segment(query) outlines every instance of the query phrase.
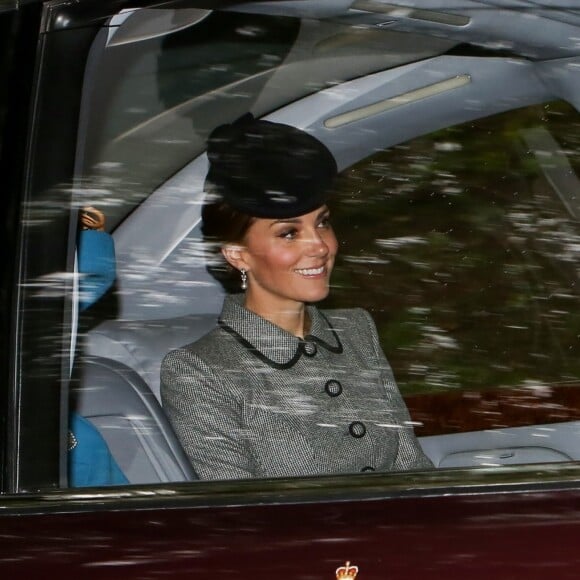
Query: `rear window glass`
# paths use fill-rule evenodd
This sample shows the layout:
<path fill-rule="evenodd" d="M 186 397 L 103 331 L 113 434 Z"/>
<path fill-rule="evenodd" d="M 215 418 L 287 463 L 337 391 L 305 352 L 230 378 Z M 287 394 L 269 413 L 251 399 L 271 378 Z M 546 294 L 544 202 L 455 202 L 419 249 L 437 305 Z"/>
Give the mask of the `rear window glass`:
<path fill-rule="evenodd" d="M 578 112 L 562 100 L 527 106 L 546 98 L 530 61 L 469 55 L 462 60 L 463 45 L 438 60 L 455 44 L 444 39 L 424 39 L 398 32 L 346 26 L 339 22 L 213 12 L 177 32 L 121 43 L 122 31 L 103 30 L 93 47 L 84 90 L 75 204 L 96 206 L 105 214 L 105 233 L 116 243 L 115 271 L 107 278 L 111 286 L 79 315 L 78 369 L 74 369 L 71 409 L 96 426 L 128 481 L 135 483 L 190 480 L 189 464 L 162 407 L 160 372 L 162 358 L 171 350 L 198 340 L 215 327 L 224 292 L 211 274 L 200 224 L 206 137 L 213 129 L 250 111 L 257 117 L 280 116 L 296 126 L 309 126 L 309 108 L 319 106 L 316 119 L 336 120 L 336 102 L 354 107 L 344 113 L 342 131 L 331 136 L 312 123 L 326 138 L 340 164 L 373 153 L 341 171 L 330 210 L 340 246 L 328 297 L 319 305 L 324 309 L 364 307 L 377 324 L 380 341 L 408 407 L 416 435 L 435 443 L 435 466 L 485 465 L 480 448 L 506 447 L 508 439 L 489 439 L 489 431 L 530 427 L 518 440 L 523 453 L 506 450 L 507 464 L 575 459 L 558 424 L 580 420 L 578 273 L 580 269 Z M 487 94 L 486 75 L 504 79 L 517 66 L 524 72 L 501 104 Z M 544 436 L 543 428 L 555 433 L 556 442 L 547 455 L 537 452 L 536 438 Z M 366 122 L 349 113 L 367 113 L 378 103 L 388 114 Z M 399 74 L 412 84 L 392 96 Z M 507 106 L 515 108 L 502 114 L 490 114 Z M 448 460 L 456 447 L 462 457 Z M 294 409 L 283 408 L 291 423 Z M 418 121 L 403 116 L 416 111 Z M 487 74 L 476 77 L 479 64 Z"/>
<path fill-rule="evenodd" d="M 373 312 L 384 347 L 402 390 L 407 396 L 447 392 L 458 398 L 480 400 L 488 390 L 503 389 L 509 393 L 508 415 L 519 405 L 522 417 L 530 400 L 550 411 L 547 416 L 556 421 L 578 416 L 580 361 L 578 330 L 580 326 L 578 274 L 580 270 L 580 207 L 577 198 L 580 158 L 578 145 L 580 125 L 577 112 L 566 103 L 556 102 L 491 117 L 445 129 L 378 153 L 344 172 L 335 214 L 336 228 L 343 243 L 329 301 L 332 307 L 357 302 Z M 462 428 L 501 427 L 514 422 L 496 405 L 488 409 L 476 404 L 476 417 L 465 418 Z M 519 420 L 533 422 L 532 411 Z"/>

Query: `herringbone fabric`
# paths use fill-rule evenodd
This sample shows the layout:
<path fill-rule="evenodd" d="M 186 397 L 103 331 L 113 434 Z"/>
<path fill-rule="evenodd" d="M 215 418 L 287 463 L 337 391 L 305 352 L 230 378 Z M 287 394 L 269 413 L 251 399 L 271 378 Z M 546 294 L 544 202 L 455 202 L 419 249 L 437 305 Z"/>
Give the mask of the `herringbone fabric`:
<path fill-rule="evenodd" d="M 422 451 L 414 434 L 407 410 L 394 380 L 391 369 L 381 349 L 374 323 L 366 311 L 359 309 L 321 311 L 312 305 L 307 307 L 311 322 L 310 334 L 302 340 L 242 307 L 243 295 L 226 297 L 218 326 L 198 341 L 167 354 L 161 368 L 161 391 L 164 408 L 196 471 L 201 479 L 220 479 L 334 474 L 374 470 L 385 471 L 431 468 L 432 464 Z"/>

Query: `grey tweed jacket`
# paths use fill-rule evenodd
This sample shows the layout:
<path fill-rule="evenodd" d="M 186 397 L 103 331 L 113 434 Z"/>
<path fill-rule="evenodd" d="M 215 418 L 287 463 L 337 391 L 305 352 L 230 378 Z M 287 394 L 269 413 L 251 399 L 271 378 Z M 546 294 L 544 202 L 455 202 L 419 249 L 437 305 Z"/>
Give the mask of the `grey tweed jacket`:
<path fill-rule="evenodd" d="M 362 309 L 320 311 L 314 306 L 307 306 L 311 322 L 310 334 L 302 340 L 244 308 L 242 295 L 226 297 L 217 327 L 196 342 L 168 353 L 163 360 L 161 371 L 161 393 L 164 408 L 198 475 L 203 479 L 222 479 L 333 474 L 366 471 L 396 471 L 434 467 L 422 451 L 414 434 L 409 415 L 382 350 L 372 318 Z"/>

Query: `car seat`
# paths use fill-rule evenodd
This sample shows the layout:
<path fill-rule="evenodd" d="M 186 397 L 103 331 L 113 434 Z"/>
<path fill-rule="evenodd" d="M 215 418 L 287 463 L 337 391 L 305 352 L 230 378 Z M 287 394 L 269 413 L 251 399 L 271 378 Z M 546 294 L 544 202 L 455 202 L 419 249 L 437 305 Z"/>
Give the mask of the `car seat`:
<path fill-rule="evenodd" d="M 163 357 L 171 350 L 195 341 L 216 326 L 218 314 L 211 314 L 194 314 L 164 319 L 142 320 L 107 320 L 90 330 L 84 338 L 85 344 L 85 351 L 88 355 L 114 360 L 134 370 L 149 387 L 160 403 L 160 368 Z"/>
<path fill-rule="evenodd" d="M 79 359 L 77 367 L 77 387 L 71 393 L 74 410 L 92 422 L 104 438 L 120 468 L 131 483 L 144 483 L 186 481 L 196 479 L 195 473 L 160 405 L 148 386 L 134 370 L 114 360 L 101 357 L 84 356 Z"/>

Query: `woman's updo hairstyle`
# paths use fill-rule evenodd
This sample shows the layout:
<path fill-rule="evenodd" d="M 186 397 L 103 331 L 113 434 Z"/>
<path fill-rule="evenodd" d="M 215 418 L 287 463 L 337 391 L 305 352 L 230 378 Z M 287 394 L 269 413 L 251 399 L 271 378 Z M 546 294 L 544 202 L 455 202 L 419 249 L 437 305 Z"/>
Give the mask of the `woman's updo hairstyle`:
<path fill-rule="evenodd" d="M 209 135 L 207 147 L 209 168 L 204 189 L 208 196 L 202 211 L 202 232 L 206 241 L 212 244 L 215 253 L 226 243 L 241 243 L 255 218 L 279 219 L 299 217 L 325 204 L 337 173 L 337 167 L 334 158 L 326 146 L 310 134 L 289 125 L 256 119 L 249 113 L 232 123 L 219 126 Z M 210 271 L 224 284 L 224 273 L 234 270 L 223 265 L 219 267 L 215 262 Z"/>

